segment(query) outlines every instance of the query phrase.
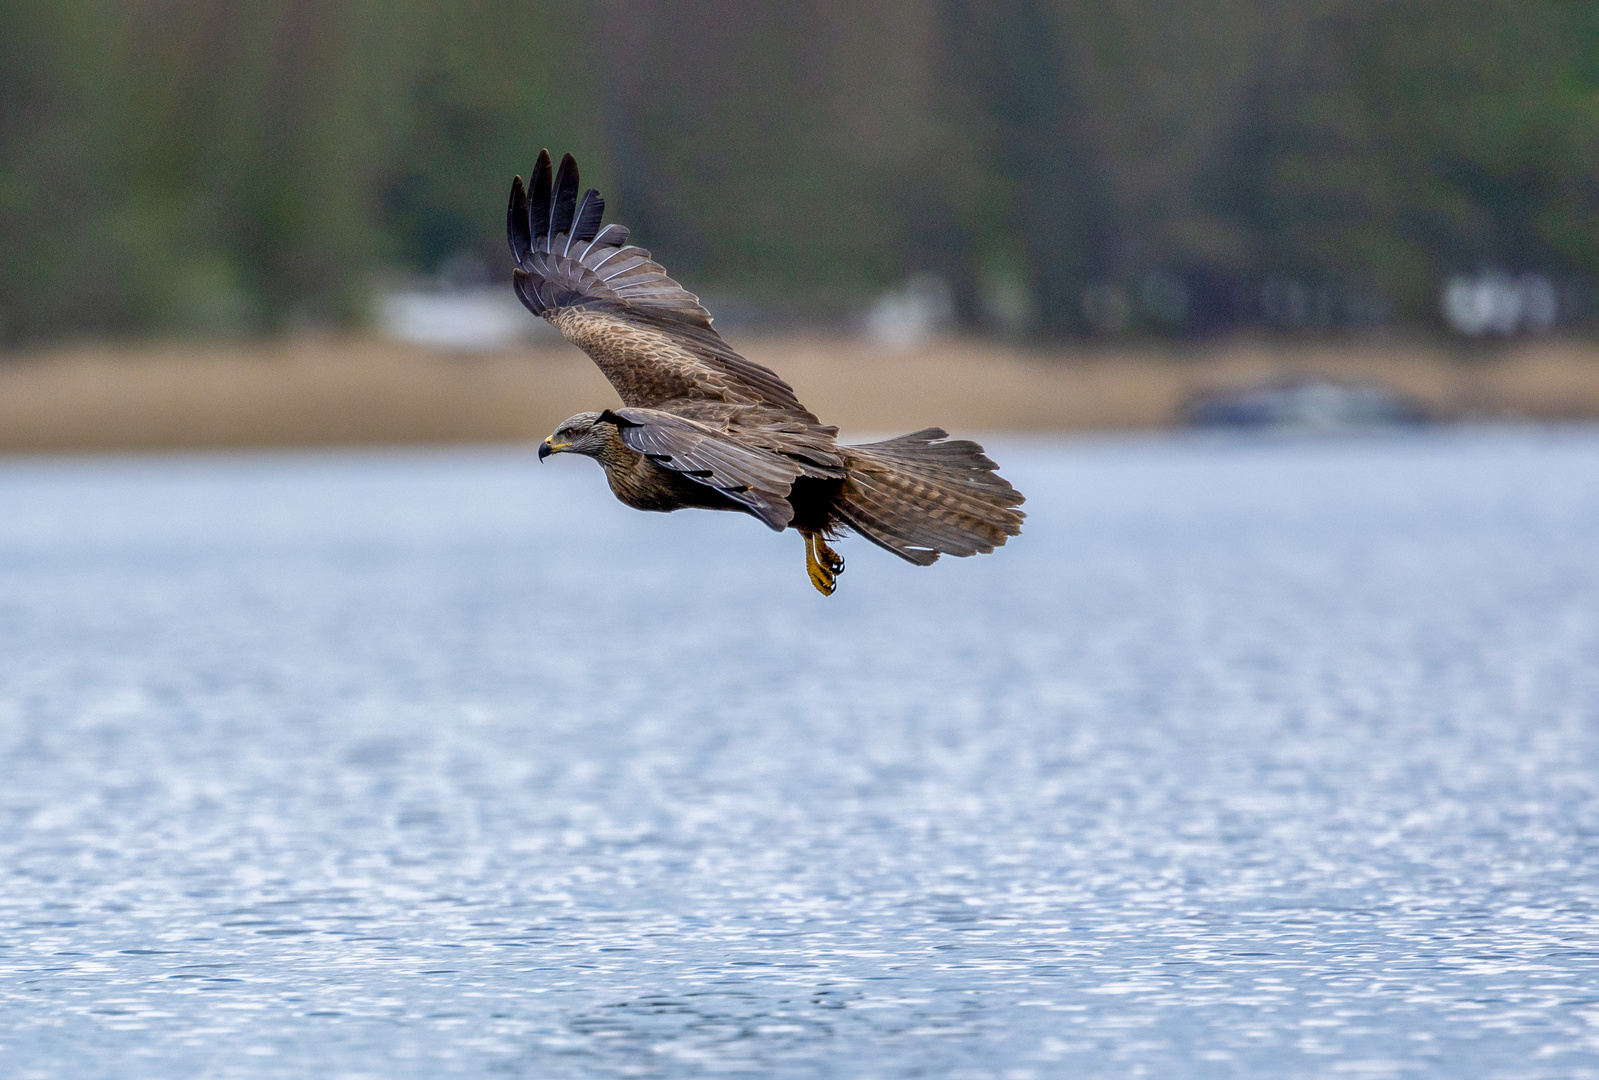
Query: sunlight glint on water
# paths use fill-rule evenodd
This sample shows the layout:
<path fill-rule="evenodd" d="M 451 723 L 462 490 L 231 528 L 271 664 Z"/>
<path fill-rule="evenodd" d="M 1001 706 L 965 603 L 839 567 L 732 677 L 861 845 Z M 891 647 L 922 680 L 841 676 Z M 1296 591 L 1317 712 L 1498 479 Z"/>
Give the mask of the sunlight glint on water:
<path fill-rule="evenodd" d="M 1445 434 L 1377 441 L 1016 443 L 992 448 L 1029 499 L 1029 531 L 1000 555 L 918 570 L 853 540 L 839 595 L 824 601 L 805 582 L 799 540 L 724 514 L 636 514 L 616 505 L 589 462 L 536 463 L 523 451 L 8 463 L 0 476 L 0 1073 L 12 1077 L 773 1077 L 1599 1077 L 1599 872 L 1599 435 L 1574 432 Z"/>

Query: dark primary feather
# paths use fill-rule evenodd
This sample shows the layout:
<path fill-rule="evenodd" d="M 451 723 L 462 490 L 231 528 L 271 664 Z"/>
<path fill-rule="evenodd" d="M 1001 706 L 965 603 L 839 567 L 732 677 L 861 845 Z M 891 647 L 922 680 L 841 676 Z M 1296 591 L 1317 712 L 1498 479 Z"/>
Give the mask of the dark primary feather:
<path fill-rule="evenodd" d="M 563 256 L 571 256 L 574 244 L 587 244 L 595 239 L 599 231 L 604 208 L 604 199 L 596 189 L 590 188 L 585 191 L 575 213 L 574 220 L 567 242 L 562 251 Z"/>
<path fill-rule="evenodd" d="M 549 229 L 552 182 L 552 169 L 548 150 L 541 150 L 530 182 L 529 209 L 533 245 L 538 246 L 546 241 Z"/>
<path fill-rule="evenodd" d="M 574 342 L 583 333 L 603 339 L 601 345 L 579 343 L 593 356 L 630 405 L 659 405 L 673 398 L 706 397 L 762 401 L 815 422 L 783 380 L 772 371 L 739 355 L 715 332 L 709 313 L 644 250 L 629 243 L 630 233 L 623 225 L 602 225 L 604 199 L 591 188 L 578 201 L 579 172 L 571 155 L 564 156 L 558 169 L 552 169 L 548 151 L 542 151 L 527 188 L 514 180 L 508 211 L 508 237 L 517 267 L 512 279 L 517 296 L 533 312 L 553 321 Z M 595 334 L 596 323 L 611 319 L 644 335 Z M 657 396 L 628 397 L 643 385 L 660 388 Z M 651 368 L 671 376 L 660 380 L 646 377 Z M 618 366 L 629 370 L 619 377 Z"/>
<path fill-rule="evenodd" d="M 526 267 L 531 256 L 532 238 L 529 216 L 529 201 L 520 176 L 516 176 L 513 182 L 507 214 L 507 229 L 509 244 L 518 267 Z"/>
<path fill-rule="evenodd" d="M 554 251 L 557 238 L 570 233 L 577 201 L 579 185 L 578 169 L 574 157 L 569 153 L 564 155 L 555 176 L 551 202 L 548 209 L 549 221 L 546 252 Z"/>
<path fill-rule="evenodd" d="M 518 269 L 535 279 L 521 295 L 536 314 L 545 315 L 551 307 L 596 303 L 622 309 L 644 308 L 674 311 L 688 316 L 709 330 L 710 317 L 694 298 L 650 259 L 649 251 L 627 244 L 629 231 L 621 227 L 600 228 L 604 202 L 598 191 L 589 188 L 579 206 L 579 170 L 571 154 L 564 155 L 558 169 L 552 172 L 548 150 L 540 153 L 529 189 L 523 192 L 520 179 L 513 181 L 507 229 Z M 552 297 L 563 297 L 560 303 L 551 302 Z"/>
<path fill-rule="evenodd" d="M 550 151 L 539 149 L 539 161 L 532 168 L 532 176 L 528 180 L 528 229 L 531 236 L 530 248 L 544 245 L 544 240 L 550 233 L 550 179 L 553 175 L 550 165 Z"/>

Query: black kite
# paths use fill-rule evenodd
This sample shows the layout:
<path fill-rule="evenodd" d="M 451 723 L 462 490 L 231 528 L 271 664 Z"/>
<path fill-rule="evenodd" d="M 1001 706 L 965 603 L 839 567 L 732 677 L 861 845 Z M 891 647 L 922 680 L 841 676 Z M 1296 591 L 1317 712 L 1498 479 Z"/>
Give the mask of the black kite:
<path fill-rule="evenodd" d="M 844 562 L 826 542 L 849 529 L 918 566 L 931 564 L 941 556 L 987 553 L 1021 531 L 1023 496 L 995 472 L 996 466 L 973 441 L 948 441 L 943 429 L 930 428 L 882 442 L 841 446 L 836 427 L 822 425 L 778 375 L 734 352 L 712 326 L 710 314 L 639 247 L 630 245 L 627 227 L 602 224 L 603 200 L 595 189 L 579 193 L 578 167 L 569 153 L 554 173 L 547 150 L 539 157 L 528 189 L 517 176 L 511 190 L 507 231 L 515 260 L 514 287 L 519 299 L 593 359 L 621 397 L 622 407 L 578 414 L 561 424 L 539 449 L 539 458 L 564 451 L 594 457 L 603 467 L 611 489 L 624 504 L 643 510 L 668 511 L 692 507 L 746 512 L 778 531 L 791 527 L 803 534 L 810 581 L 826 596 L 833 592 Z"/>

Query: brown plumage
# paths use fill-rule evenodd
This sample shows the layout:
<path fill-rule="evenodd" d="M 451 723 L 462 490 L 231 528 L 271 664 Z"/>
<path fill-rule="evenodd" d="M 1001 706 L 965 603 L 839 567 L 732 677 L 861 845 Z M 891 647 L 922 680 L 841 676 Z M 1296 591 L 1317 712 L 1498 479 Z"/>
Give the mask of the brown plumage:
<path fill-rule="evenodd" d="M 713 328 L 709 313 L 640 248 L 630 245 L 626 227 L 601 224 L 604 202 L 593 188 L 579 196 L 578 169 L 569 153 L 555 171 L 545 150 L 526 189 L 520 177 L 513 180 L 507 230 L 516 264 L 512 280 L 519 299 L 593 359 L 621 397 L 622 408 L 578 414 L 563 423 L 540 447 L 539 456 L 572 451 L 598 460 L 619 500 L 641 510 L 720 509 L 750 513 L 778 532 L 792 527 L 804 535 L 810 579 L 819 591 L 831 595 L 844 562 L 825 542 L 851 530 L 912 563 L 928 566 L 942 554 L 961 556 L 990 552 L 1021 531 L 1023 496 L 1001 477 L 976 442 L 948 440 L 946 432 L 934 427 L 882 442 L 858 445 L 837 444 L 837 428 L 821 424 L 778 375 L 734 352 Z"/>

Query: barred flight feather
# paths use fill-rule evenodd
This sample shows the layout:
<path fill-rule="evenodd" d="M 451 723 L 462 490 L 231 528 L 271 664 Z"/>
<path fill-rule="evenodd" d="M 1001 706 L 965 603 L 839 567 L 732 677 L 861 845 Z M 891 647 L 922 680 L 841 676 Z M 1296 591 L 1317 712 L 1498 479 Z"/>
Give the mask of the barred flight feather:
<path fill-rule="evenodd" d="M 977 444 L 968 441 L 942 442 L 947 434 L 935 427 L 880 443 L 843 447 L 849 474 L 839 505 L 839 516 L 864 537 L 907 560 L 926 566 L 943 554 L 961 556 L 989 552 L 1019 532 L 1025 514 L 1013 508 L 1025 501 L 1018 491 L 992 471 L 997 468 Z"/>

